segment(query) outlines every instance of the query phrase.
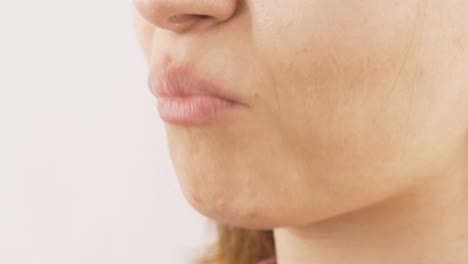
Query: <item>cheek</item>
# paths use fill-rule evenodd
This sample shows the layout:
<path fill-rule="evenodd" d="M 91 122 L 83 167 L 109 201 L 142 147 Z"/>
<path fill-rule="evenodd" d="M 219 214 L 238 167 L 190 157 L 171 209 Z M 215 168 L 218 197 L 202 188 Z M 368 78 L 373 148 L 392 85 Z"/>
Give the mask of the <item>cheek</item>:
<path fill-rule="evenodd" d="M 272 83 L 263 92 L 269 103 L 268 107 L 276 110 L 276 118 L 289 117 L 280 121 L 286 124 L 284 129 L 291 131 L 303 131 L 317 128 L 325 134 L 330 135 L 348 132 L 347 128 L 361 124 L 364 132 L 367 124 L 386 118 L 389 123 L 402 121 L 412 96 L 403 88 L 410 86 L 413 80 L 405 74 L 405 65 L 413 63 L 409 55 L 416 44 L 421 23 L 422 11 L 421 1 L 411 0 L 399 5 L 394 3 L 369 0 L 345 2 L 334 0 L 309 2 L 295 0 L 273 5 L 252 3 L 254 15 L 252 25 L 255 38 L 254 42 L 263 47 L 261 57 L 264 79 Z M 391 134 L 389 126 L 383 124 L 382 133 Z M 395 91 L 403 93 L 394 97 Z M 269 20 L 271 16 L 279 19 Z M 269 10 L 268 15 L 263 10 Z"/>
<path fill-rule="evenodd" d="M 254 42 L 263 47 L 261 57 L 264 79 L 272 83 L 262 93 L 269 103 L 266 107 L 272 109 L 271 130 L 281 134 L 288 142 L 283 147 L 295 156 L 294 161 L 305 160 L 298 166 L 304 170 L 300 175 L 307 175 L 307 171 L 316 171 L 318 176 L 310 179 L 312 187 L 317 181 L 331 187 L 329 191 L 338 190 L 344 194 L 349 194 L 345 189 L 335 188 L 336 183 L 348 182 L 346 177 L 351 170 L 357 175 L 363 175 L 362 181 L 358 179 L 354 182 L 356 189 L 364 184 L 365 180 L 385 183 L 386 179 L 395 182 L 395 187 L 400 179 L 391 178 L 391 173 L 408 176 L 415 168 L 397 168 L 400 158 L 416 159 L 418 155 L 406 156 L 413 147 L 409 143 L 421 137 L 420 133 L 428 122 L 424 108 L 435 100 L 435 93 L 429 89 L 415 101 L 415 95 L 426 88 L 418 87 L 413 89 L 415 81 L 411 70 L 405 66 L 418 63 L 411 55 L 418 43 L 422 20 L 422 1 L 411 0 L 396 6 L 394 2 L 372 1 L 312 1 L 308 2 L 295 0 L 269 6 L 269 15 L 259 10 L 265 6 L 257 5 L 258 16 L 253 18 Z M 387 171 L 389 175 L 383 175 L 380 171 Z M 279 19 L 270 21 L 269 16 Z"/>
<path fill-rule="evenodd" d="M 265 76 L 275 84 L 284 101 L 306 99 L 301 93 L 313 90 L 313 86 L 319 83 L 324 84 L 328 87 L 327 91 L 319 89 L 319 97 L 321 92 L 328 93 L 345 92 L 343 87 L 360 86 L 364 83 L 381 81 L 380 85 L 397 75 L 408 54 L 408 49 L 411 45 L 421 19 L 420 3 L 425 1 L 411 0 L 400 5 L 372 0 L 344 2 L 335 0 L 319 1 L 307 1 L 294 0 L 281 3 L 266 4 L 261 1 L 252 1 L 252 21 L 253 41 L 256 46 L 262 47 L 260 57 Z"/>

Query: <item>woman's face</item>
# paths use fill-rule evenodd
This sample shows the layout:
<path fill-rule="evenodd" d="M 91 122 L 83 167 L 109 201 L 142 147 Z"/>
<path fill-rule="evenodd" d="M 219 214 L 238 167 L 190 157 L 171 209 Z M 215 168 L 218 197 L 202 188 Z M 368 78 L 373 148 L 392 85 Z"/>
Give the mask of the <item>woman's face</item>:
<path fill-rule="evenodd" d="M 466 142 L 468 119 L 468 18 L 468 2 L 452 0 L 441 1 L 421 0 L 391 1 L 361 0 L 134 0 L 136 27 L 141 44 L 151 69 L 168 64 L 184 65 L 215 79 L 249 106 L 231 112 L 228 118 L 221 118 L 203 126 L 166 123 L 171 157 L 184 194 L 193 207 L 207 216 L 221 222 L 251 228 L 267 229 L 282 226 L 304 225 L 370 205 L 448 170 L 455 156 L 468 149 Z M 173 16 L 182 14 L 197 15 L 181 23 L 173 22 Z"/>

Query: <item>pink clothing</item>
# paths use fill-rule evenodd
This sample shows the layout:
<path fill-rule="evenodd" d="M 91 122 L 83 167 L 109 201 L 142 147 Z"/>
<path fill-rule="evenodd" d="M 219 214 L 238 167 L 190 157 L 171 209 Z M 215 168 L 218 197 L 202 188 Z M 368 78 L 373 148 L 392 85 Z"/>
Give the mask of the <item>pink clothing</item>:
<path fill-rule="evenodd" d="M 262 260 L 256 264 L 276 264 L 276 258 L 274 257 L 273 257 L 266 259 Z M 221 264 L 219 263 L 212 263 L 215 264 Z"/>

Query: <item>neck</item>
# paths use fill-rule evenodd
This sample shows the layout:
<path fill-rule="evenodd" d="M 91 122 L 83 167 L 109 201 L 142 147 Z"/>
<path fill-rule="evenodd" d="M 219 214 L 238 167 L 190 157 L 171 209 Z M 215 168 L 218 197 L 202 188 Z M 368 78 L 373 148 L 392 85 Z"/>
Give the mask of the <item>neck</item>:
<path fill-rule="evenodd" d="M 410 188 L 392 198 L 365 208 L 303 227 L 285 228 L 279 228 L 274 230 L 277 257 L 278 264 L 310 263 L 327 264 L 357 263 L 361 264 L 390 263 L 468 263 L 468 205 L 468 169 L 465 161 L 464 166 L 453 167 L 450 171 L 436 177 L 424 178 L 425 182 L 416 184 Z"/>

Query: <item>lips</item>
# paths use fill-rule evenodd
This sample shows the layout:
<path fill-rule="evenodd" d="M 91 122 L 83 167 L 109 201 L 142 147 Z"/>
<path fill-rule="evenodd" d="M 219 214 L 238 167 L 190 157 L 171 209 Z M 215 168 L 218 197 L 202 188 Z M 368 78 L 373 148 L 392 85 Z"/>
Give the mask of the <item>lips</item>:
<path fill-rule="evenodd" d="M 246 105 L 238 100 L 235 96 L 224 88 L 213 81 L 195 74 L 193 70 L 181 67 L 154 67 L 150 73 L 148 85 L 151 91 L 158 100 L 158 111 L 162 119 L 167 122 L 183 125 L 203 125 L 222 118 L 225 114 L 237 107 Z"/>

